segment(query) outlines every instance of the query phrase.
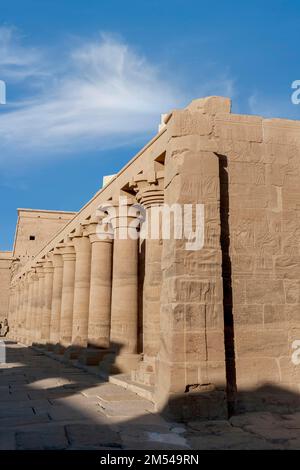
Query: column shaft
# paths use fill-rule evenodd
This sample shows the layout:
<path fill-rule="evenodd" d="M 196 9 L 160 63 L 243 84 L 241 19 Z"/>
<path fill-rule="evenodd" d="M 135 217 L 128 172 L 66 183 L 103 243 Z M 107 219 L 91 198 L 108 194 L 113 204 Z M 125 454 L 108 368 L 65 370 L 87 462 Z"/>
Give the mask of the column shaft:
<path fill-rule="evenodd" d="M 137 239 L 132 239 L 134 229 L 129 233 L 127 229 L 134 218 L 124 214 L 124 207 L 119 206 L 116 217 L 111 221 L 114 231 L 113 264 L 112 296 L 111 305 L 111 346 L 116 352 L 116 366 L 122 371 L 126 372 L 131 370 L 137 365 L 138 323 L 138 246 Z M 126 205 L 131 205 L 131 203 L 126 203 Z"/>
<path fill-rule="evenodd" d="M 32 279 L 33 274 L 31 271 L 28 275 L 28 298 L 26 316 L 26 329 L 25 340 L 26 344 L 30 344 L 31 338 L 31 328 L 32 324 L 31 324 L 32 304 L 33 284 L 33 277 Z"/>
<path fill-rule="evenodd" d="M 27 273 L 25 278 L 24 285 L 24 295 L 23 299 L 22 318 L 22 324 L 21 341 L 26 344 L 26 338 L 27 332 L 26 328 L 27 316 L 28 300 L 29 292 L 29 280 L 28 275 Z"/>
<path fill-rule="evenodd" d="M 73 312 L 74 296 L 75 270 L 75 266 L 76 258 L 74 246 L 70 245 L 62 248 L 63 266 L 63 273 L 62 296 L 61 312 L 60 335 L 60 342 L 63 347 L 67 347 L 71 345 L 72 339 Z"/>
<path fill-rule="evenodd" d="M 53 272 L 53 286 L 52 295 L 51 310 L 50 333 L 50 343 L 55 345 L 59 342 L 60 336 L 60 327 L 61 305 L 62 288 L 63 270 L 63 265 L 62 256 L 59 248 L 54 251 L 52 259 L 54 271 Z"/>
<path fill-rule="evenodd" d="M 51 311 L 52 304 L 53 282 L 53 273 L 54 269 L 53 266 L 52 261 L 47 261 L 44 266 L 45 279 L 44 280 L 44 302 L 43 311 L 42 330 L 42 334 L 41 336 L 42 342 L 46 344 L 50 342 L 50 333 Z"/>
<path fill-rule="evenodd" d="M 142 333 L 143 359 L 139 364 L 139 368 L 131 375 L 134 381 L 143 383 L 146 385 L 154 385 L 155 379 L 155 369 L 157 357 L 159 350 L 160 326 L 160 300 L 162 277 L 161 261 L 162 253 L 161 207 L 164 201 L 164 175 L 163 171 L 156 171 L 154 167 L 145 169 L 142 174 L 138 174 L 135 178 L 131 186 L 135 191 L 138 202 L 146 209 L 146 217 L 142 225 L 140 233 L 141 238 L 140 243 L 143 250 L 144 258 L 144 275 L 142 281 L 142 324 Z"/>
<path fill-rule="evenodd" d="M 15 330 L 14 335 L 16 340 L 18 341 L 19 335 L 20 316 L 21 307 L 22 297 L 21 281 L 19 279 L 18 283 L 17 298 L 17 308 L 15 318 L 15 324 L 14 328 Z"/>
<path fill-rule="evenodd" d="M 31 327 L 32 332 L 31 341 L 35 343 L 38 333 L 38 324 L 37 320 L 38 304 L 38 296 L 39 280 L 37 274 L 35 273 L 33 280 L 33 284 L 32 303 L 32 315 L 31 313 L 32 329 Z"/>
<path fill-rule="evenodd" d="M 18 287 L 16 283 L 13 288 L 13 292 L 12 307 L 11 313 L 9 321 L 10 332 L 10 336 L 13 340 L 14 339 L 15 331 L 15 322 L 17 310 L 18 292 Z"/>
<path fill-rule="evenodd" d="M 14 308 L 15 296 L 15 287 L 12 285 L 10 285 L 10 293 L 9 302 L 8 319 L 8 323 L 10 330 L 11 328 L 11 324 L 12 326 Z M 9 335 L 11 338 L 11 331 L 9 331 Z"/>
<path fill-rule="evenodd" d="M 73 316 L 72 335 L 72 344 L 75 346 L 87 347 L 88 327 L 89 304 L 90 284 L 91 254 L 91 247 L 89 239 L 87 236 L 76 236 L 73 238 L 76 254 L 75 274 L 74 295 Z"/>
<path fill-rule="evenodd" d="M 90 239 L 92 247 L 91 262 L 91 282 L 90 289 L 89 312 L 88 335 L 88 345 L 93 347 L 104 348 L 108 348 L 110 340 L 110 326 L 111 304 L 112 276 L 112 240 L 108 238 L 99 239 L 98 233 L 90 233 Z"/>
<path fill-rule="evenodd" d="M 36 341 L 41 344 L 42 330 L 43 314 L 45 297 L 44 294 L 44 287 L 45 275 L 44 271 L 43 266 L 39 266 L 38 268 L 37 266 L 38 283 L 37 300 L 36 321 Z"/>

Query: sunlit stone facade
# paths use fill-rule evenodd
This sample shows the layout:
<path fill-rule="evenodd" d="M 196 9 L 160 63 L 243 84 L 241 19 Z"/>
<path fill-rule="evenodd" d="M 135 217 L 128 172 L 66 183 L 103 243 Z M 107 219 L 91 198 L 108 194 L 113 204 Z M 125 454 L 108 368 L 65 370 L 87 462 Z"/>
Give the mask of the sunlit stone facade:
<path fill-rule="evenodd" d="M 9 338 L 29 345 L 33 345 L 98 368 L 99 373 L 153 400 L 157 408 L 184 418 L 195 416 L 222 418 L 234 409 L 257 409 L 272 403 L 272 407 L 298 406 L 300 367 L 292 361 L 293 342 L 300 338 L 300 122 L 232 114 L 230 99 L 219 97 L 196 99 L 186 108 L 165 114 L 159 133 L 77 213 L 69 215 L 37 251 L 26 259 L 14 259 L 9 289 Z M 169 238 L 120 237 L 121 230 L 132 227 L 133 215 L 124 216 L 119 206 L 120 196 L 126 199 L 128 205 L 141 204 L 146 215 L 154 207 L 190 204 L 204 204 L 204 246 L 196 250 L 186 249 L 186 238 L 176 239 L 173 232 Z M 106 213 L 98 209 L 105 203 L 111 204 L 116 211 L 108 229 Z"/>

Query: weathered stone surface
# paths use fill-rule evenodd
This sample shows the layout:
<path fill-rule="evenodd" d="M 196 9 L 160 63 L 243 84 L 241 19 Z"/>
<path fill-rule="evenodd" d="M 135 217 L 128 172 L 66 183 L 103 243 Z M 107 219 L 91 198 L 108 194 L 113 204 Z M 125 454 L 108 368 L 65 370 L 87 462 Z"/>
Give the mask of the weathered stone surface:
<path fill-rule="evenodd" d="M 282 280 L 266 280 L 263 284 L 255 280 L 248 280 L 246 283 L 246 295 L 247 303 L 266 304 L 284 304 L 284 286 Z"/>
<path fill-rule="evenodd" d="M 242 357 L 238 356 L 235 363 L 237 376 L 238 378 L 239 390 L 249 390 L 250 393 L 257 387 L 266 383 L 270 383 L 278 384 L 280 381 L 280 371 L 278 363 L 273 357 L 267 358 L 261 352 L 261 358 L 259 352 L 256 357 L 252 357 L 251 351 L 244 350 L 246 351 L 241 353 Z M 243 352 L 243 344 L 241 344 L 241 349 Z M 262 349 L 263 345 L 261 345 Z"/>
<path fill-rule="evenodd" d="M 125 416 L 129 417 L 142 416 L 149 413 L 153 411 L 153 406 L 150 402 L 141 399 L 137 401 L 129 400 L 127 401 L 125 397 L 122 401 L 112 401 L 114 402 L 102 401 L 100 399 L 100 407 L 103 413 L 107 416 Z"/>
<path fill-rule="evenodd" d="M 263 119 L 264 141 L 267 143 L 278 144 L 283 145 L 300 143 L 299 132 L 300 126 L 298 121 L 287 120 L 279 119 Z"/>
<path fill-rule="evenodd" d="M 192 100 L 188 107 L 191 111 L 196 111 L 205 114 L 211 114 L 213 115 L 217 113 L 230 113 L 231 107 L 231 101 L 229 98 L 216 96 L 209 96 L 209 97 Z"/>
<path fill-rule="evenodd" d="M 62 427 L 54 427 L 48 429 L 43 432 L 38 431 L 16 432 L 16 440 L 17 450 L 58 450 L 65 449 L 68 444 L 64 428 Z"/>
<path fill-rule="evenodd" d="M 238 328 L 238 326 L 245 326 L 247 325 L 256 326 L 261 329 L 264 320 L 263 313 L 263 306 L 255 304 L 256 305 L 238 305 L 234 308 L 234 312 L 235 324 Z"/>
<path fill-rule="evenodd" d="M 279 447 L 267 442 L 259 436 L 255 437 L 249 432 L 239 429 L 233 429 L 230 433 L 224 434 L 211 435 L 199 436 L 193 436 L 189 438 L 189 442 L 191 445 L 192 449 L 199 450 L 224 450 L 228 449 L 243 450 L 264 450 L 275 449 Z"/>
<path fill-rule="evenodd" d="M 69 441 L 71 445 L 76 446 L 88 446 L 105 447 L 107 446 L 115 448 L 121 448 L 121 440 L 119 434 L 107 426 L 102 427 L 93 425 L 83 424 L 72 424 L 66 426 L 66 432 Z"/>
<path fill-rule="evenodd" d="M 121 431 L 121 438 L 125 449 L 161 449 L 170 450 L 174 449 L 181 450 L 185 450 L 190 449 L 190 445 L 188 443 L 186 439 L 183 435 L 172 432 L 158 432 L 154 430 L 143 430 L 127 429 L 125 433 Z"/>
<path fill-rule="evenodd" d="M 16 447 L 15 434 L 12 430 L 12 432 L 5 430 L 1 431 L 0 429 L 0 450 L 16 450 Z"/>
<path fill-rule="evenodd" d="M 10 368 L 5 373 L 7 384 L 3 389 L 10 388 L 10 378 L 23 377 L 23 387 L 31 388 L 30 377 L 34 376 L 35 391 L 41 385 L 42 391 L 51 394 L 53 383 L 61 382 L 69 394 L 53 401 L 57 404 L 52 404 L 52 399 L 32 400 L 36 420 L 28 420 L 28 410 L 32 411 L 27 402 L 15 400 L 7 410 L 4 426 L 0 426 L 0 450 L 12 449 L 41 450 L 51 449 L 106 450 L 124 449 L 165 450 L 260 449 L 299 449 L 300 412 L 285 414 L 261 412 L 240 414 L 225 420 L 216 420 L 216 404 L 220 402 L 222 392 L 214 391 L 216 403 L 212 404 L 212 396 L 204 390 L 202 405 L 196 391 L 187 393 L 196 417 L 202 406 L 201 417 L 206 412 L 210 420 L 202 421 L 192 420 L 186 425 L 166 421 L 161 415 L 154 412 L 152 404 L 129 391 L 112 384 L 99 382 L 97 378 L 75 369 L 62 365 L 58 377 L 57 362 L 42 356 L 35 356 L 30 349 L 22 352 L 27 367 L 23 374 L 13 374 L 18 365 Z M 255 384 L 259 382 L 259 376 L 253 377 L 251 373 L 257 373 L 259 362 L 250 358 L 248 363 L 244 362 L 243 369 Z M 274 376 L 271 360 L 259 365 Z M 268 395 L 263 395 L 274 403 L 274 395 L 271 389 Z M 45 421 L 39 419 L 46 414 L 51 418 Z M 288 364 L 281 363 L 282 374 Z M 178 394 L 174 404 L 178 406 L 178 400 L 182 398 Z M 290 395 L 294 395 L 295 389 L 290 386 Z M 199 371 L 204 371 L 204 364 L 200 364 Z M 6 405 L 0 407 L 1 417 Z M 17 387 L 21 391 L 22 385 L 19 380 Z M 78 386 L 82 389 L 82 393 L 77 393 Z M 286 371 L 287 377 L 291 377 L 291 372 Z M 87 390 L 91 390 L 91 396 L 87 396 Z M 0 375 L 5 369 L 0 366 Z M 14 420 L 17 412 L 20 419 Z M 259 393 L 254 389 L 255 396 Z M 202 377 L 203 382 L 208 378 Z M 300 379 L 295 376 L 294 381 Z M 181 370 L 178 377 L 182 376 Z"/>
<path fill-rule="evenodd" d="M 220 138 L 225 139 L 236 141 L 263 142 L 262 121 L 263 121 L 261 117 L 231 114 L 227 114 L 217 113 L 215 120 L 215 135 Z"/>
<path fill-rule="evenodd" d="M 195 134 L 198 135 L 209 135 L 212 131 L 212 118 L 208 115 L 204 115 L 200 113 L 187 110 L 175 110 L 172 114 L 168 128 L 169 138 L 178 136 Z"/>
<path fill-rule="evenodd" d="M 288 335 L 285 329 L 271 329 L 269 328 L 264 330 L 250 329 L 251 328 L 245 329 L 242 327 L 237 329 L 236 348 L 238 358 L 247 357 L 257 358 L 260 357 L 279 357 L 283 355 L 287 355 L 289 351 L 288 344 Z"/>

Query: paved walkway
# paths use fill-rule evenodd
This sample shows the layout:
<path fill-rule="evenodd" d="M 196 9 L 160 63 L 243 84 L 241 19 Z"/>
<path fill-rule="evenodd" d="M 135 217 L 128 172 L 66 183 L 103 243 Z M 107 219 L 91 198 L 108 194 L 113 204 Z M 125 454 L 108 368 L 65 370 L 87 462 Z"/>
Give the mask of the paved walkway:
<path fill-rule="evenodd" d="M 193 422 L 186 425 L 168 422 L 153 410 L 153 406 L 150 402 L 119 386 L 105 382 L 88 373 L 61 363 L 29 348 L 7 342 L 7 362 L 0 364 L 0 449 L 156 449 L 160 450 L 175 449 L 261 449 L 300 448 L 300 413 L 284 416 L 267 413 L 253 413 L 235 417 L 228 421 Z"/>

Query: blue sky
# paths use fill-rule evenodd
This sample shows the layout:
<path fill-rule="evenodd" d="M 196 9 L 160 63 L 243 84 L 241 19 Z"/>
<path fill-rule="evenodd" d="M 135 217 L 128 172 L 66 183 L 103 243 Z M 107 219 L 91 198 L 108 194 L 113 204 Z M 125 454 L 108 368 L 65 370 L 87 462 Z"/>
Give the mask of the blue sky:
<path fill-rule="evenodd" d="M 296 0 L 233 1 L 169 0 L 160 1 L 82 0 L 2 0 L 0 14 L 0 78 L 7 83 L 7 104 L 0 107 L 0 249 L 8 250 L 12 247 L 17 207 L 66 210 L 78 210 L 100 188 L 103 175 L 115 173 L 155 134 L 161 114 L 175 107 L 185 106 L 192 98 L 214 94 L 231 96 L 233 102 L 233 112 L 300 119 L 300 106 L 291 104 L 291 83 L 300 78 L 299 56 L 300 32 L 300 2 Z"/>

